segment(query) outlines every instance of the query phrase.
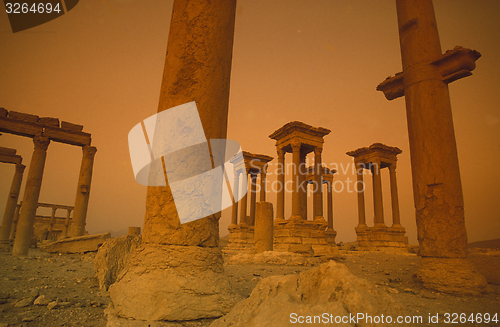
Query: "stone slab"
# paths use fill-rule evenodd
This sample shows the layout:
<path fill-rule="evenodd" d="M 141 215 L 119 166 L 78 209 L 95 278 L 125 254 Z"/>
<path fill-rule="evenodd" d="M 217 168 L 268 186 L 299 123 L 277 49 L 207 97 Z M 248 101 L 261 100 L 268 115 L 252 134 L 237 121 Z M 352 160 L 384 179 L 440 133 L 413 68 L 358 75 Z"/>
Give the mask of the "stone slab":
<path fill-rule="evenodd" d="M 58 241 L 41 246 L 42 249 L 50 253 L 78 253 L 93 252 L 97 252 L 99 248 L 107 239 L 111 238 L 111 233 L 103 233 L 101 234 L 96 234 L 70 238 L 63 239 Z"/>

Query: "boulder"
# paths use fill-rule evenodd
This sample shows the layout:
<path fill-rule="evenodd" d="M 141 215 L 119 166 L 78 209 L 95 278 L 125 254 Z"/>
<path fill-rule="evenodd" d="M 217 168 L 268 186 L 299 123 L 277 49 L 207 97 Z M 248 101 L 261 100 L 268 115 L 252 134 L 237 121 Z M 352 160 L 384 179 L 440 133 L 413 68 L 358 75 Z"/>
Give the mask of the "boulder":
<path fill-rule="evenodd" d="M 110 285 L 115 282 L 119 274 L 125 266 L 130 256 L 131 251 L 134 251 L 141 243 L 141 236 L 137 237 L 127 235 L 106 240 L 103 245 L 99 249 L 94 260 L 94 270 L 99 283 L 99 286 L 101 290 L 107 291 Z"/>
<path fill-rule="evenodd" d="M 384 323 L 365 320 L 368 315 L 372 317 L 391 316 L 394 320 L 398 316 L 404 314 L 403 310 L 390 296 L 386 291 L 377 288 L 367 281 L 351 274 L 345 265 L 330 261 L 317 267 L 299 274 L 269 277 L 262 280 L 257 284 L 250 297 L 238 303 L 229 314 L 213 322 L 210 326 L 215 327 L 237 326 L 246 327 L 275 327 L 288 326 L 301 322 L 311 326 L 337 325 L 340 321 L 334 321 L 343 317 L 348 317 L 349 321 L 342 325 L 353 326 L 384 326 Z M 360 318 L 353 323 L 352 317 Z"/>

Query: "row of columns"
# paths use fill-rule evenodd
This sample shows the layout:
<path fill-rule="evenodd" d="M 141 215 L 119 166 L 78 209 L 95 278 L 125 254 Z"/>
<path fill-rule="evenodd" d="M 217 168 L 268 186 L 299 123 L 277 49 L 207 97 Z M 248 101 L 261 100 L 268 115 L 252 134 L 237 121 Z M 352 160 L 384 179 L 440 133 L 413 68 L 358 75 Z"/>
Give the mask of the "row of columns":
<path fill-rule="evenodd" d="M 241 169 L 236 171 L 234 177 L 234 189 L 233 194 L 235 199 L 237 199 L 239 193 L 240 185 L 243 187 L 248 184 L 248 178 L 250 177 L 249 189 L 250 193 L 250 210 L 249 221 L 247 221 L 247 214 L 248 210 L 247 206 L 248 202 L 248 192 L 242 197 L 241 201 L 235 201 L 235 202 L 232 208 L 232 212 L 231 225 L 237 226 L 238 222 L 238 212 L 239 214 L 239 223 L 245 223 L 251 226 L 255 223 L 256 194 L 257 177 L 260 175 L 260 202 L 266 201 L 266 170 L 265 167 L 258 172 L 247 172 Z M 241 180 L 243 182 L 242 178 L 247 178 L 246 183 L 240 183 Z M 240 209 L 238 204 L 238 203 L 242 203 Z"/>
<path fill-rule="evenodd" d="M 25 190 L 23 199 L 16 228 L 13 250 L 13 255 L 27 255 L 33 235 L 33 229 L 40 192 L 47 151 L 50 141 L 48 137 L 41 135 L 36 135 L 33 139 L 34 145 L 34 149 L 29 168 Z M 85 228 L 86 217 L 88 205 L 94 157 L 97 150 L 96 147 L 86 145 L 82 147 L 83 155 L 76 195 L 73 219 L 70 230 L 68 234 L 73 237 L 83 235 Z M 19 194 L 20 184 L 24 168 L 18 168 L 16 171 L 10 193 L 0 232 L 0 241 L 4 242 L 9 240 L 13 218 L 16 210 L 17 200 L 12 195 Z"/>

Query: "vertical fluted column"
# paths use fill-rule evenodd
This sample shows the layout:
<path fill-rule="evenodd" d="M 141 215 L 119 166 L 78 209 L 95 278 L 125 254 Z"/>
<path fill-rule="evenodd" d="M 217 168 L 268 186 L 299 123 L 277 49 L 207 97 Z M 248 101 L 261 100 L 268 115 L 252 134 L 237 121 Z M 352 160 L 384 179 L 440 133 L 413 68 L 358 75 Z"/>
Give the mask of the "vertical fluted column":
<path fill-rule="evenodd" d="M 251 185 L 250 204 L 250 221 L 249 225 L 254 225 L 255 221 L 255 215 L 256 195 L 256 188 L 257 174 L 255 173 L 251 173 L 250 175 Z"/>
<path fill-rule="evenodd" d="M 327 206 L 328 218 L 327 216 L 328 222 L 328 227 L 329 229 L 333 229 L 333 197 L 332 186 L 332 182 L 327 182 Z"/>
<path fill-rule="evenodd" d="M 276 220 L 284 220 L 284 214 L 285 192 L 285 153 L 282 149 L 278 149 L 277 153 L 278 157 L 278 169 L 277 167 L 278 172 L 277 176 L 278 184 L 277 205 L 277 209 Z"/>
<path fill-rule="evenodd" d="M 248 183 L 246 183 L 247 187 L 247 191 L 240 201 L 241 202 L 240 209 L 240 224 L 244 223 L 245 224 L 249 224 L 249 222 L 247 220 L 247 215 L 246 217 L 247 212 L 248 192 Z M 245 171 L 245 173 L 242 173 L 242 177 L 247 179 L 248 182 L 248 175 Z M 244 185 L 245 185 L 245 183 L 241 183 Z"/>
<path fill-rule="evenodd" d="M 229 227 L 230 228 L 236 227 L 236 226 L 238 222 L 238 204 L 239 186 L 240 188 L 239 181 L 240 171 L 235 171 L 234 176 L 234 182 L 233 191 L 234 203 L 232 207 L 232 214 L 231 223 Z"/>
<path fill-rule="evenodd" d="M 389 166 L 390 178 L 391 196 L 392 210 L 392 214 L 393 220 L 392 227 L 401 227 L 400 220 L 399 202 L 398 197 L 397 183 L 396 176 L 396 166 L 397 165 L 393 164 Z"/>
<path fill-rule="evenodd" d="M 40 193 L 44 168 L 48 146 L 50 142 L 49 137 L 38 135 L 33 138 L 34 146 L 34 151 L 31 159 L 24 196 L 17 226 L 13 249 L 13 255 L 20 256 L 27 255 L 31 244 L 33 233 L 35 217 Z"/>
<path fill-rule="evenodd" d="M 97 148 L 93 146 L 84 146 L 82 149 L 83 154 L 76 195 L 73 215 L 73 219 L 68 236 L 72 237 L 80 236 L 84 235 L 90 192 L 94 159 Z"/>
<path fill-rule="evenodd" d="M 363 173 L 364 170 L 363 165 L 365 164 L 356 164 L 356 173 L 357 179 L 356 186 L 356 190 L 358 198 L 358 227 L 366 227 L 365 206 L 364 190 Z"/>
<path fill-rule="evenodd" d="M 299 183 L 300 179 L 299 177 L 300 173 L 299 171 L 301 155 L 300 151 L 301 145 L 300 143 L 292 143 L 291 145 L 293 153 L 293 179 L 292 202 L 292 214 L 290 219 L 302 219 L 301 214 L 301 202 L 300 204 L 301 199 L 299 191 Z"/>
<path fill-rule="evenodd" d="M 23 173 L 25 168 L 25 166 L 21 164 L 16 164 L 14 177 L 13 178 L 8 198 L 6 204 L 1 227 L 0 228 L 0 243 L 7 243 L 9 240 L 10 233 L 15 212 L 22 182 Z"/>
<path fill-rule="evenodd" d="M 307 203 L 307 195 L 308 185 L 306 182 L 307 167 L 306 166 L 306 159 L 307 153 L 300 151 L 300 164 L 298 168 L 299 176 L 298 174 L 299 180 L 299 185 L 300 209 L 300 214 L 303 220 L 308 220 Z"/>
<path fill-rule="evenodd" d="M 323 213 L 323 206 L 322 177 L 323 173 L 322 168 L 322 158 L 321 156 L 322 152 L 322 148 L 315 148 L 314 151 L 315 158 L 314 175 L 314 196 L 313 200 L 314 216 L 313 220 L 324 220 Z"/>
<path fill-rule="evenodd" d="M 260 200 L 261 202 L 266 201 L 266 167 L 264 166 L 261 171 L 260 174 Z"/>
<path fill-rule="evenodd" d="M 374 162 L 372 164 L 373 189 L 373 193 L 374 211 L 375 215 L 374 220 L 374 227 L 385 227 L 384 220 L 383 203 L 382 192 L 381 175 L 380 162 Z"/>

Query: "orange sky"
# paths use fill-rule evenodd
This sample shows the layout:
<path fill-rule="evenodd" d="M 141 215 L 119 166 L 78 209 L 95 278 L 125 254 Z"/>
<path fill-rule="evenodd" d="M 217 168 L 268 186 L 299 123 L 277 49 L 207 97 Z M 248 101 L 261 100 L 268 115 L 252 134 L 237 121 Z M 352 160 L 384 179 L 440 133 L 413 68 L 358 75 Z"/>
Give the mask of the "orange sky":
<path fill-rule="evenodd" d="M 345 152 L 377 142 L 402 148 L 397 170 L 402 225 L 406 227 L 410 242 L 416 244 L 416 228 L 412 194 L 405 106 L 402 98 L 389 102 L 374 88 L 388 76 L 401 70 L 395 3 L 388 0 L 335 1 L 331 0 L 238 0 L 229 113 L 228 138 L 238 141 L 246 151 L 276 157 L 275 143 L 267 136 L 286 123 L 295 120 L 333 131 L 325 138 L 323 160 L 328 167 L 341 166 L 347 169 L 352 160 Z M 73 10 L 59 18 L 32 29 L 12 34 L 6 13 L 0 12 L 0 108 L 56 118 L 83 125 L 97 148 L 87 226 L 90 233 L 107 230 L 120 231 L 132 226 L 143 226 L 146 188 L 135 182 L 128 153 L 127 134 L 134 125 L 156 112 L 165 54 L 172 1 L 158 0 L 89 0 L 80 2 Z M 459 45 L 477 50 L 482 53 L 473 76 L 451 83 L 450 90 L 465 201 L 466 223 L 470 241 L 500 238 L 500 170 L 495 166 L 500 160 L 500 21 L 500 2 L 496 0 L 435 0 L 434 4 L 443 51 Z M 53 142 L 49 147 L 40 201 L 68 205 L 74 203 L 82 149 Z M 338 233 L 337 241 L 354 241 L 357 222 L 357 196 L 345 190 L 334 194 L 334 226 Z M 16 148 L 23 157 L 23 163 L 29 166 L 33 145 L 30 139 L 4 134 L 0 138 L 0 146 Z M 0 213 L 3 213 L 14 170 L 12 165 L 0 164 Z M 391 222 L 388 173 L 384 172 L 383 183 L 385 218 L 387 225 Z M 372 223 L 373 211 L 370 184 L 366 195 L 368 224 Z M 334 179 L 344 183 L 355 178 L 350 170 L 336 174 Z M 226 234 L 231 209 L 225 211 L 221 223 L 222 234 Z M 290 215 L 291 196 L 286 196 L 286 216 Z M 275 203 L 276 196 L 269 191 L 268 200 Z M 271 165 L 270 183 L 276 179 Z"/>

